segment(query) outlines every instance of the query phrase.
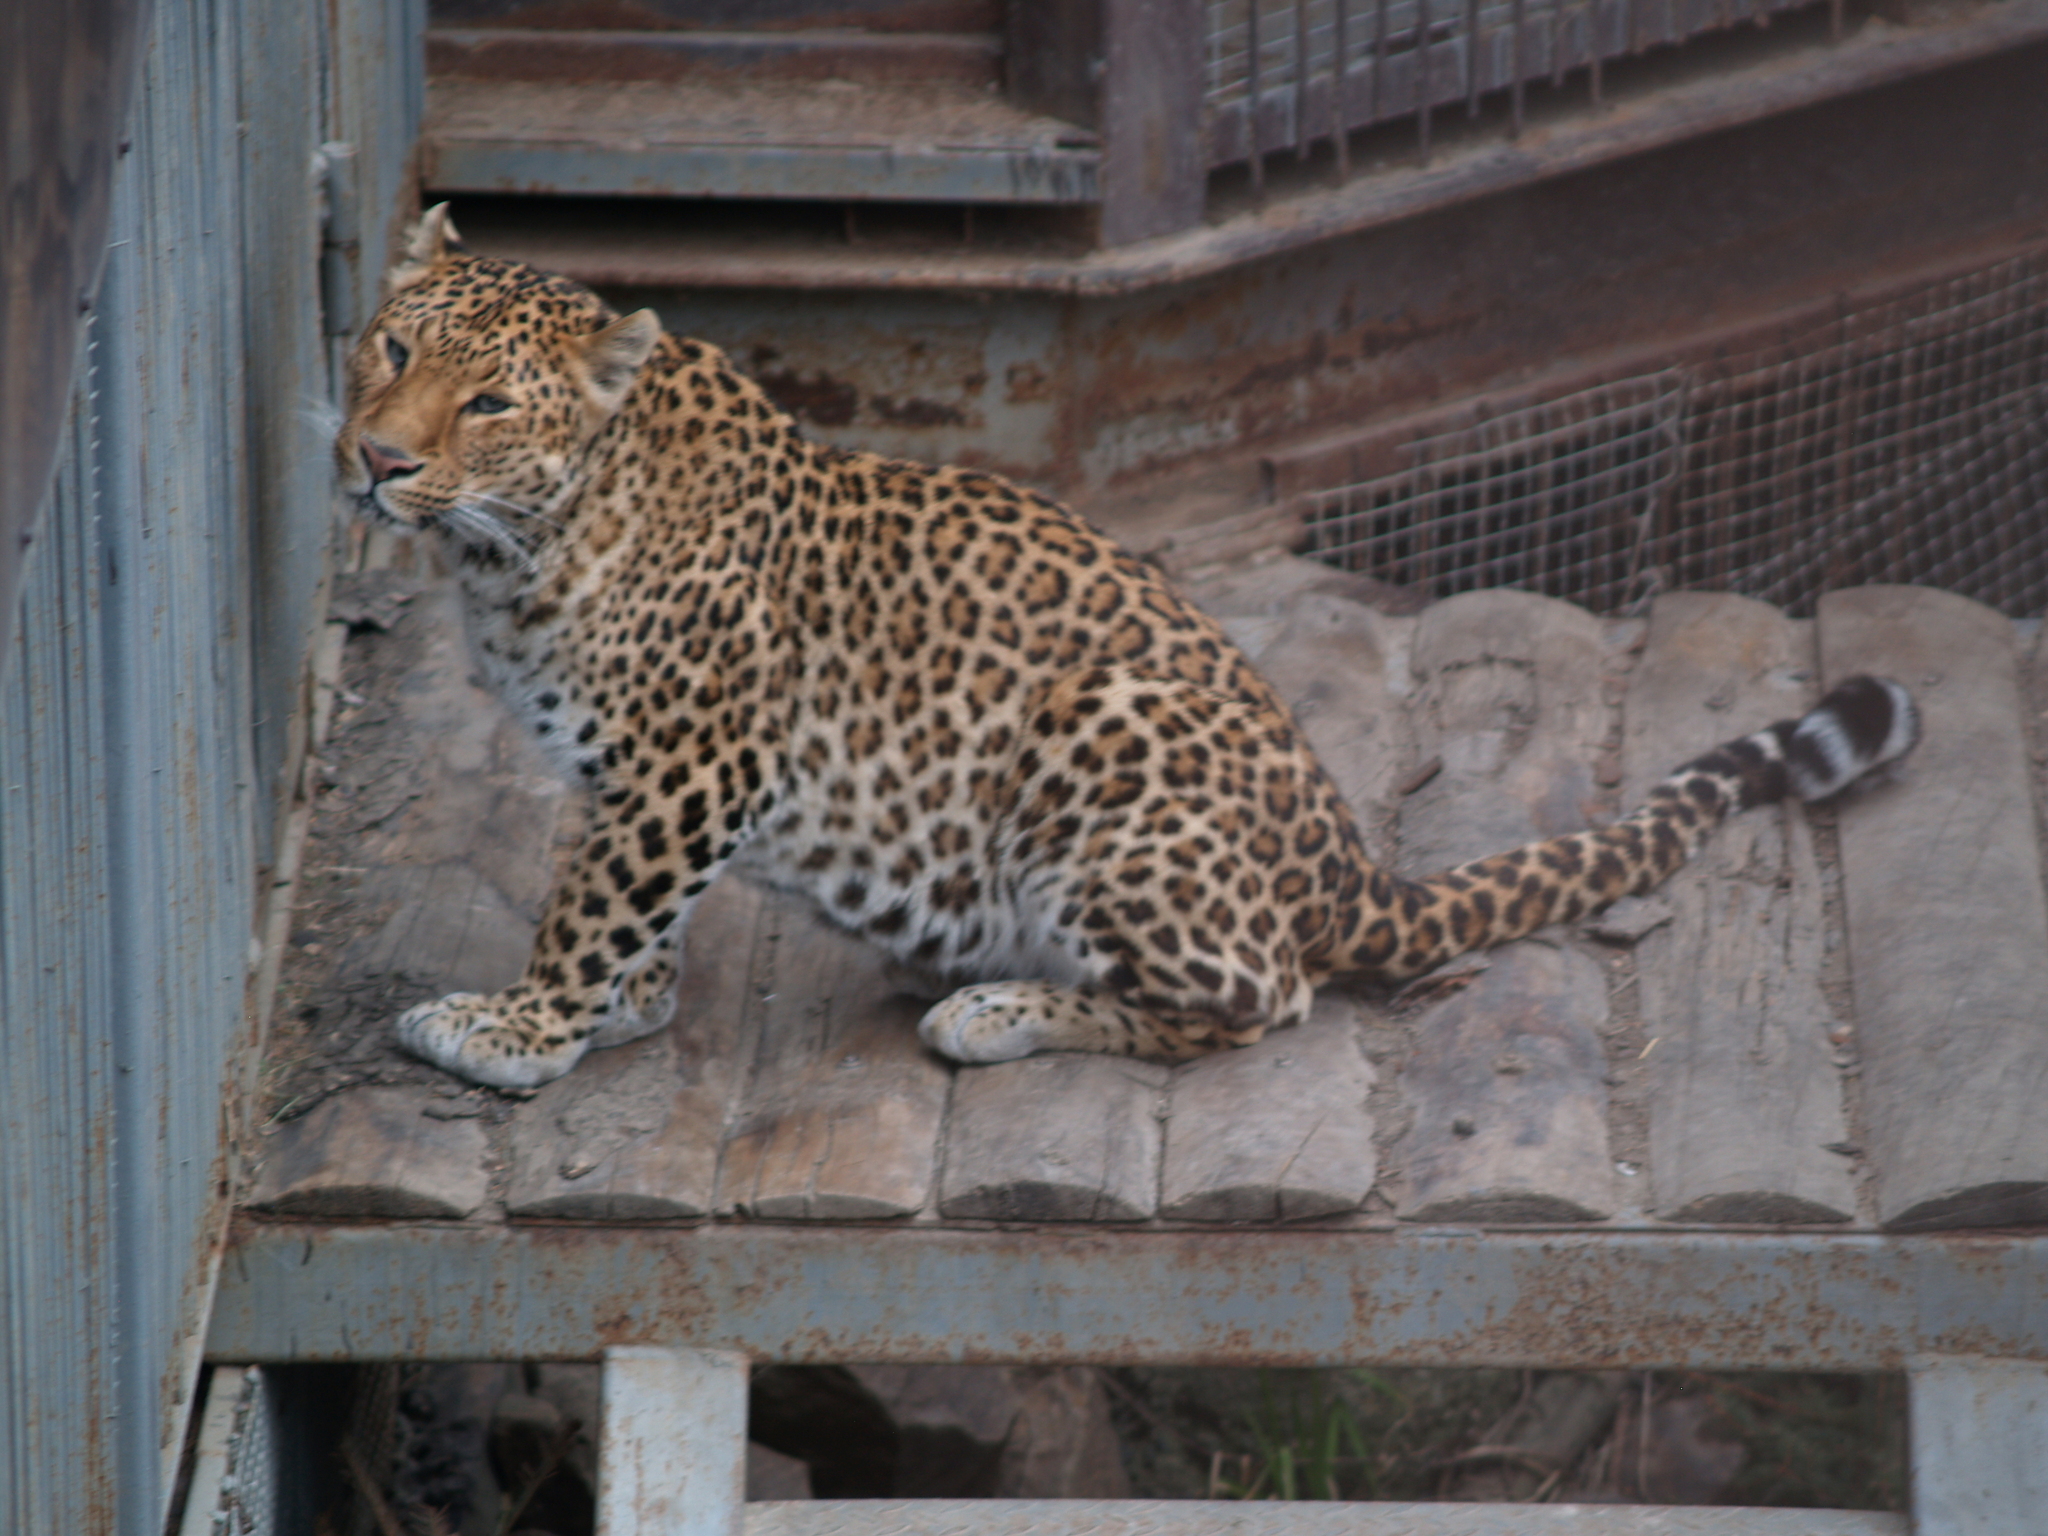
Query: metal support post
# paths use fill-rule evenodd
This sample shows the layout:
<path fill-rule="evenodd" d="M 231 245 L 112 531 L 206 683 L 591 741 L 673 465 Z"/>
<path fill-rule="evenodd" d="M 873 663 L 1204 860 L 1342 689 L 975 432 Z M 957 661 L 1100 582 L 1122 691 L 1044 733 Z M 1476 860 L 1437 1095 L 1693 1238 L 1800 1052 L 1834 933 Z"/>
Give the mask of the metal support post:
<path fill-rule="evenodd" d="M 1913 1521 L 1914 1536 L 2019 1536 L 2048 1529 L 2048 1366 L 2033 1361 L 1928 1355 L 1909 1364 Z"/>
<path fill-rule="evenodd" d="M 744 1511 L 748 1360 L 742 1353 L 621 1345 L 605 1351 L 603 1365 L 603 1424 L 599 1461 L 598 1536 L 741 1536 Z"/>
<path fill-rule="evenodd" d="M 1099 127 L 1103 142 L 1101 244 L 1111 247 L 1179 232 L 1200 223 L 1206 192 L 1206 165 L 1202 132 L 1203 12 L 1195 0 L 1108 0 L 1104 7 L 1104 68 Z"/>

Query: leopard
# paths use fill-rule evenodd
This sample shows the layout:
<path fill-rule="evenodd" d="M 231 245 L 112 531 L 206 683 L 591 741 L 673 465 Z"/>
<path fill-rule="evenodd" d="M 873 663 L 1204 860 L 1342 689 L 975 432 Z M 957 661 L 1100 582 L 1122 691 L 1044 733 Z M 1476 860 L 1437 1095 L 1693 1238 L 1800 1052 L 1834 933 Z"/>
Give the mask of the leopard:
<path fill-rule="evenodd" d="M 926 1047 L 961 1064 L 990 1064 L 1056 1049 L 1182 1062 L 1300 1022 L 1325 984 L 1402 984 L 1454 958 L 1647 892 L 1683 865 L 1727 816 L 1790 797 L 1824 800 L 1915 745 L 1920 721 L 1909 691 L 1890 678 L 1850 677 L 1803 715 L 1726 743 L 1676 769 L 1625 816 L 1416 878 L 1374 864 L 1356 819 L 1273 688 L 1167 575 L 1049 497 L 972 466 L 928 466 L 813 440 L 715 345 L 666 333 L 653 310 L 621 314 L 575 281 L 466 247 L 444 203 L 419 219 L 346 366 L 346 418 L 333 443 L 341 489 L 361 518 L 437 540 L 456 581 L 478 670 L 592 807 L 590 826 L 549 896 L 523 974 L 495 994 L 457 993 L 411 1007 L 393 1025 L 403 1049 L 470 1082 L 522 1093 L 565 1074 L 586 1054 L 666 1028 L 687 982 L 679 959 L 693 909 L 729 865 L 806 897 L 832 920 L 943 987 L 916 1027 Z"/>

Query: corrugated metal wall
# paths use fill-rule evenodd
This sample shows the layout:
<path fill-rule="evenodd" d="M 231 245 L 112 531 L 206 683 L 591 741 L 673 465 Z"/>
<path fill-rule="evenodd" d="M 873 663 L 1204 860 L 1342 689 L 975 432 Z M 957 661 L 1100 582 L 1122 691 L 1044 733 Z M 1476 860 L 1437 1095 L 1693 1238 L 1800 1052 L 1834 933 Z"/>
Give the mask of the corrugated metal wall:
<path fill-rule="evenodd" d="M 0 1330 L 0 1530 L 153 1533 L 161 1529 L 224 1220 L 233 1080 L 252 1046 L 246 999 L 252 937 L 332 520 L 319 407 L 329 398 L 337 329 L 372 299 L 391 224 L 403 205 L 420 101 L 421 0 L 158 0 L 116 183 L 111 238 L 53 494 L 41 517 L 0 685 Z M 352 142 L 361 248 L 334 252 L 323 316 L 323 169 L 330 140 Z"/>

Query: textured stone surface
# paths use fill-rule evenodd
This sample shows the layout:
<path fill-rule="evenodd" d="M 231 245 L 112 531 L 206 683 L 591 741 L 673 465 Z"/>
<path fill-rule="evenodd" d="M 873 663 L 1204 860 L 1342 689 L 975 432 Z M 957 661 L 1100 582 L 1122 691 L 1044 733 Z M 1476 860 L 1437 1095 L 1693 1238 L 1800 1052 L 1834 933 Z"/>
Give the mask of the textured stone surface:
<path fill-rule="evenodd" d="M 1820 984 L 1824 961 L 1823 888 L 1805 810 L 1796 804 L 1745 812 L 1718 829 L 1698 858 L 1659 890 L 1673 921 L 1644 935 L 1636 949 L 1644 1031 L 1655 1043 L 1651 1057 L 1650 1134 L 1655 1213 L 1673 1220 L 1750 1222 L 1841 1221 L 1856 1214 L 1849 1162 L 1836 1148 L 1850 1140 L 1828 1033 L 1837 1024 Z M 1728 594 L 1677 594 L 1658 601 L 1629 696 L 1624 737 L 1627 798 L 1632 805 L 1674 767 L 1724 741 L 1802 712 L 1818 695 L 1810 631 L 1767 605 Z"/>
<path fill-rule="evenodd" d="M 1372 1120 L 1365 1106 L 1374 1076 L 1359 1047 L 1359 1006 L 1340 996 L 1324 995 L 1310 1020 L 1245 1049 L 1220 1053 L 1177 1068 L 1170 1080 L 1160 1210 L 1162 1217 L 1216 1221 L 1277 1221 L 1333 1214 L 1356 1209 L 1371 1190 L 1375 1172 Z"/>
<path fill-rule="evenodd" d="M 925 1003 L 901 994 L 877 951 L 824 921 L 800 898 L 772 892 L 762 894 L 747 979 L 739 997 L 724 992 L 719 1006 L 739 1009 L 747 1075 L 737 1118 L 723 1148 L 716 1208 L 784 1219 L 851 1219 L 902 1216 L 921 1210 L 931 1197 L 948 1083 L 948 1069 L 922 1049 L 913 1030 Z"/>
<path fill-rule="evenodd" d="M 1526 940 L 1492 951 L 1483 970 L 1415 1020 L 1416 1045 L 1401 1086 L 1415 1118 L 1399 1149 L 1411 1191 L 1404 1217 L 1420 1221 L 1527 1222 L 1585 1220 L 1607 1216 L 1616 1208 L 1607 1134 L 1603 1055 L 1598 1031 L 1607 1014 L 1606 986 L 1598 965 L 1576 952 Z"/>
<path fill-rule="evenodd" d="M 1145 1219 L 1156 1212 L 1160 1157 L 1162 1092 L 1169 1074 L 1165 1067 L 1098 1056 L 1057 1054 L 959 1071 L 949 1117 L 940 1209 L 943 1215 L 1011 1220 L 1100 1221 Z"/>
<path fill-rule="evenodd" d="M 1864 1111 L 1880 1219 L 1893 1226 L 1972 1226 L 2048 1220 L 2048 1117 L 2040 1109 L 2048 1072 L 2048 912 L 2012 625 L 2002 615 L 1966 599 L 1925 588 L 1873 587 L 1827 595 L 1819 608 L 1821 655 L 1828 679 L 1868 670 L 1891 675 L 1915 691 L 1925 738 L 1886 783 L 1848 797 L 1840 812 L 1840 847 L 1863 1076 Z"/>
<path fill-rule="evenodd" d="M 486 1135 L 476 1119 L 435 1119 L 426 1112 L 447 1102 L 423 1088 L 364 1088 L 337 1094 L 303 1116 L 282 1125 L 266 1145 L 263 1168 L 248 1203 L 258 1209 L 310 1217 L 463 1218 L 474 1212 L 487 1197 Z"/>

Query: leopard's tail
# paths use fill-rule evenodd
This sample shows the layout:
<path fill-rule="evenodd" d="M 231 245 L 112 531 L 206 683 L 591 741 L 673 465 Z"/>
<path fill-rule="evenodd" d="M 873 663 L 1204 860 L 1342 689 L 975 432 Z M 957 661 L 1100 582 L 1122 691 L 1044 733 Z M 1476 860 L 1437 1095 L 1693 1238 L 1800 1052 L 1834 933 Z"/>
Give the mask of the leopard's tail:
<path fill-rule="evenodd" d="M 1625 895 L 1643 895 L 1681 867 L 1728 815 L 1790 796 L 1810 802 L 1834 795 L 1871 770 L 1906 754 L 1919 738 L 1919 714 L 1906 688 L 1888 679 L 1859 675 L 1836 686 L 1807 714 L 1724 744 L 1684 765 L 1652 788 L 1643 806 L 1609 827 L 1547 839 L 1418 881 L 1376 874 L 1352 945 L 1350 970 L 1396 980 L 1419 974 L 1467 950 L 1503 943 L 1551 922 L 1576 920 Z"/>

